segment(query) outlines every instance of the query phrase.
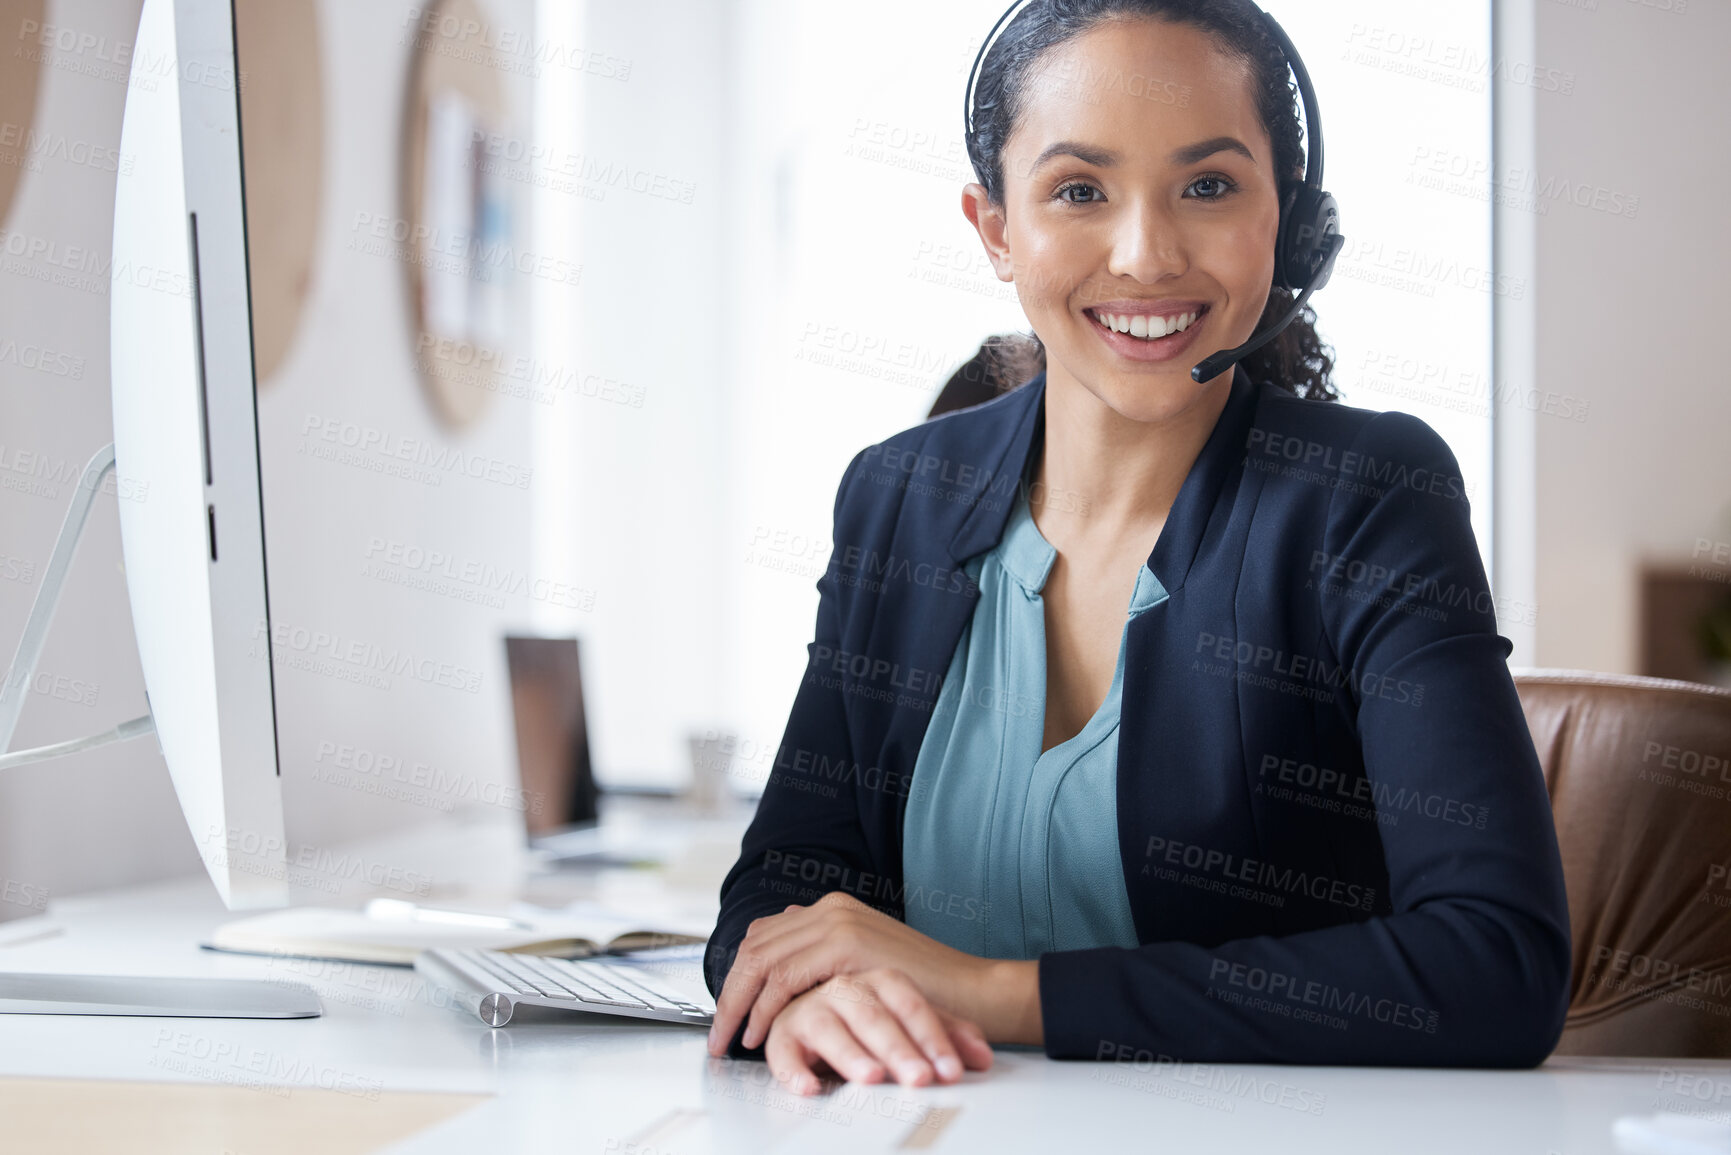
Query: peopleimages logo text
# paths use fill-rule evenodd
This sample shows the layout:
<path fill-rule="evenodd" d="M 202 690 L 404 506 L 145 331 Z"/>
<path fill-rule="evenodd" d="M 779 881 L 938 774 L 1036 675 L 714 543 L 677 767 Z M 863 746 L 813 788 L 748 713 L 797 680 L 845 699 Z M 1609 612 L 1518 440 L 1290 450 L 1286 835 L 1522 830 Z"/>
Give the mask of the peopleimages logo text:
<path fill-rule="evenodd" d="M 1154 835 L 1149 837 L 1145 852 L 1146 858 L 1157 858 L 1167 864 L 1219 875 L 1224 878 L 1261 886 L 1290 894 L 1303 894 L 1313 899 L 1369 911 L 1374 907 L 1376 888 L 1287 867 L 1278 867 L 1273 863 Z"/>
<path fill-rule="evenodd" d="M 1210 994 L 1220 985 L 1237 988 L 1271 999 L 1318 1008 L 1322 1011 L 1354 1016 L 1422 1033 L 1436 1034 L 1439 1023 L 1439 1013 L 1396 999 L 1343 989 L 1330 983 L 1306 979 L 1301 976 L 1216 957 L 1211 960 L 1209 974 Z"/>
<path fill-rule="evenodd" d="M 1352 450 L 1342 451 L 1333 445 L 1256 428 L 1250 431 L 1246 447 L 1248 453 L 1281 460 L 1345 478 L 1352 478 L 1383 489 L 1407 488 L 1419 492 L 1456 499 L 1466 498 L 1466 484 L 1461 477 L 1421 467 L 1413 468 L 1400 461 Z"/>
<path fill-rule="evenodd" d="M 432 470 L 455 474 L 517 488 L 528 488 L 533 476 L 533 469 L 451 447 L 438 445 L 428 440 L 409 437 L 346 421 L 308 414 L 303 422 L 303 436 L 359 452 L 412 463 Z"/>
<path fill-rule="evenodd" d="M 1412 705 L 1421 705 L 1424 697 L 1424 685 L 1366 670 L 1361 673 L 1325 658 L 1293 653 L 1248 641 L 1200 632 L 1194 653 L 1235 664 L 1241 672 L 1266 670 L 1275 676 L 1289 678 L 1300 684 L 1313 683 L 1333 689 L 1352 687 L 1364 698 L 1374 697 Z"/>

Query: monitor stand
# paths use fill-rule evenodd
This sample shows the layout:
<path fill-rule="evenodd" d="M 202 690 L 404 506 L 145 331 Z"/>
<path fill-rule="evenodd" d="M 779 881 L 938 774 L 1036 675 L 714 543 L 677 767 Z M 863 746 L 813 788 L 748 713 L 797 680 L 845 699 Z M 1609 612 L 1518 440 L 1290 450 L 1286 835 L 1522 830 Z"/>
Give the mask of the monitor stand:
<path fill-rule="evenodd" d="M 252 980 L 0 973 L 0 1013 L 247 1018 L 305 1018 L 323 1014 L 316 992 L 305 985 Z M 149 715 L 129 722 L 106 734 L 10 755 L 6 754 L 52 616 L 95 495 L 115 461 L 112 443 L 97 452 L 83 473 L 33 605 L 17 653 L 0 690 L 0 771 L 153 732 Z"/>
<path fill-rule="evenodd" d="M 6 973 L 0 975 L 0 1013 L 270 1019 L 320 1017 L 323 1008 L 316 994 L 304 985 L 249 980 Z"/>

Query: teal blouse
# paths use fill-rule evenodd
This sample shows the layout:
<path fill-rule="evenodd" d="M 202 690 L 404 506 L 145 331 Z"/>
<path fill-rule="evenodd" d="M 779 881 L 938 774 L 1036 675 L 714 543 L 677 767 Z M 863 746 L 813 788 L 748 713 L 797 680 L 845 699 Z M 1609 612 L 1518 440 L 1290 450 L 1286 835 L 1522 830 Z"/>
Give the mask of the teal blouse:
<path fill-rule="evenodd" d="M 1112 684 L 1101 706 L 1076 735 L 1042 753 L 1047 670 L 1042 590 L 1057 554 L 1035 524 L 1023 488 L 997 546 L 963 567 L 979 585 L 980 597 L 955 650 L 917 757 L 904 819 L 905 920 L 911 927 L 967 953 L 990 958 L 1033 959 L 1048 951 L 1138 945 L 1122 871 L 1116 820 L 1117 749 L 1125 648 L 1122 632 Z M 1164 600 L 1167 593 L 1146 563 L 1140 566 L 1126 621 Z"/>

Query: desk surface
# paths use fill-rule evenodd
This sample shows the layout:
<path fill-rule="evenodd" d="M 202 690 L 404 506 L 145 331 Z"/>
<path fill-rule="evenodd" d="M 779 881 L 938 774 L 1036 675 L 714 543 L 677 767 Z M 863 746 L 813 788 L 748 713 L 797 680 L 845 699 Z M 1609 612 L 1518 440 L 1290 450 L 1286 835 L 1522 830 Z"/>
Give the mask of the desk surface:
<path fill-rule="evenodd" d="M 0 1075 L 282 1087 L 325 1089 L 369 1103 L 398 1090 L 485 1095 L 484 1100 L 388 1149 L 399 1153 L 559 1151 L 684 1155 L 706 1152 L 1005 1151 L 1239 1151 L 1574 1155 L 1614 1151 L 1611 1122 L 1620 1115 L 1672 1110 L 1726 1118 L 1731 1109 L 1731 1062 L 1555 1059 L 1535 1071 L 1501 1072 L 1195 1065 L 1058 1063 L 1026 1050 L 999 1050 L 993 1071 L 944 1088 L 845 1085 L 818 1099 L 782 1094 L 761 1063 L 711 1060 L 700 1030 L 552 1013 L 495 1030 L 445 1004 L 414 972 L 404 969 L 218 954 L 197 949 L 199 939 L 228 917 L 203 878 L 57 902 L 44 918 L 0 927 L 0 969 L 260 978 L 307 983 L 321 994 L 326 1014 L 306 1021 L 257 1021 L 0 1015 Z M 681 889 L 642 871 L 593 873 L 577 887 L 601 893 Z"/>

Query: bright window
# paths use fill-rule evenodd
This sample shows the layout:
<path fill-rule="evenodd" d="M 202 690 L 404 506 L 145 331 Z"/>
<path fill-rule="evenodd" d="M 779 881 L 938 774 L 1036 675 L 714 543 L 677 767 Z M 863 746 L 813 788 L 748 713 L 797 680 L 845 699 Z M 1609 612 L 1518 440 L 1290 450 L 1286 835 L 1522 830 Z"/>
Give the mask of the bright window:
<path fill-rule="evenodd" d="M 716 278 L 706 293 L 726 315 L 719 409 L 703 394 L 651 416 L 666 428 L 633 444 L 634 460 L 691 434 L 680 423 L 718 421 L 719 455 L 705 451 L 684 477 L 658 476 L 655 484 L 700 510 L 622 512 L 586 551 L 629 550 L 643 575 L 693 571 L 689 536 L 635 532 L 657 518 L 718 527 L 702 566 L 706 610 L 671 606 L 668 592 L 637 604 L 621 589 L 602 628 L 620 655 L 667 636 L 692 637 L 713 692 L 682 719 L 687 728 L 716 721 L 741 739 L 741 781 L 765 779 L 805 665 L 839 475 L 856 450 L 922 420 L 944 379 L 989 335 L 1027 329 L 1012 286 L 996 281 L 960 208 L 962 186 L 973 179 L 961 139 L 963 89 L 980 40 L 1003 10 L 999 0 L 881 0 L 867 8 L 797 0 L 740 0 L 725 43 L 701 59 L 725 61 L 723 145 L 714 158 L 724 197 L 725 256 L 673 272 Z M 1303 54 L 1319 91 L 1327 143 L 1327 186 L 1340 201 L 1348 244 L 1329 286 L 1314 299 L 1323 337 L 1336 348 L 1336 380 L 1349 404 L 1411 412 L 1431 423 L 1454 448 L 1470 490 L 1480 547 L 1490 546 L 1490 289 L 1490 5 L 1409 0 L 1267 0 Z M 673 716 L 626 700 L 665 692 L 645 682 L 606 705 L 595 727 L 601 737 L 671 731 Z M 667 350 L 667 334 L 621 315 L 583 329 L 590 351 L 627 337 L 646 350 Z M 646 87 L 691 116 L 716 115 L 695 96 Z M 631 293 L 627 275 L 608 268 L 608 292 Z M 617 757 L 599 756 L 603 770 L 630 760 L 621 737 Z M 668 614 L 688 613 L 689 629 L 669 631 Z M 587 457 L 615 452 L 611 433 Z M 583 226 L 585 252 L 600 233 Z"/>

